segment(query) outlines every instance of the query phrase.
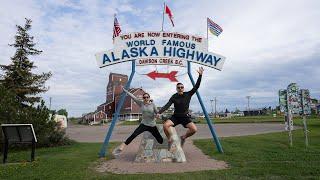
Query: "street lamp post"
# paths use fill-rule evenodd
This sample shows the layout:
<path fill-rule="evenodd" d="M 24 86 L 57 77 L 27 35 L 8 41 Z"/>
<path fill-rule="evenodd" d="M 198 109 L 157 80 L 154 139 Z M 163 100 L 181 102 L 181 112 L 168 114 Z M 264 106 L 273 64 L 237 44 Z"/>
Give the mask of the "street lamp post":
<path fill-rule="evenodd" d="M 211 113 L 213 116 L 213 101 L 215 101 L 211 99 L 210 102 L 211 100 L 211 109 L 212 109 Z"/>
<path fill-rule="evenodd" d="M 250 100 L 251 96 L 246 96 L 247 100 L 248 98 L 248 102 L 247 107 L 249 113 L 250 110 Z"/>
<path fill-rule="evenodd" d="M 212 110 L 211 114 L 213 115 L 213 111 L 214 113 L 214 117 L 217 117 L 216 112 L 216 104 L 217 100 L 215 96 L 214 101 L 213 99 L 209 100 L 211 101 L 211 106 Z M 213 100 L 214 102 L 214 112 L 213 109 Z"/>

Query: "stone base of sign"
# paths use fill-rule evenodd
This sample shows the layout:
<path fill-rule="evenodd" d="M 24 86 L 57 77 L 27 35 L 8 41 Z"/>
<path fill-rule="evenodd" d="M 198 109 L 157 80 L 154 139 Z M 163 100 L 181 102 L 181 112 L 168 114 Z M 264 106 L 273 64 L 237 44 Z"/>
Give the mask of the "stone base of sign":
<path fill-rule="evenodd" d="M 143 136 L 136 156 L 134 161 L 137 162 L 155 162 L 159 163 L 164 162 L 186 162 L 186 158 L 183 150 L 181 147 L 180 137 L 178 136 L 176 131 L 174 127 L 171 127 L 171 131 L 173 140 L 171 151 L 168 151 L 168 143 L 167 138 L 164 133 L 162 125 L 157 125 L 157 127 L 164 140 L 162 144 L 159 144 L 155 138 L 153 137 L 151 133 L 147 132 L 147 131 L 143 133 Z"/>

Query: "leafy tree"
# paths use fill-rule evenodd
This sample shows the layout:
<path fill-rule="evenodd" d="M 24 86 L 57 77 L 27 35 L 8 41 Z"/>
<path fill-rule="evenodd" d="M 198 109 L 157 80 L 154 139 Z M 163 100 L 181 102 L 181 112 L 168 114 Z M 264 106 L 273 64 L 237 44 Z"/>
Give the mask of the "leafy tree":
<path fill-rule="evenodd" d="M 67 144 L 71 142 L 65 135 L 65 132 L 58 129 L 57 123 L 49 118 L 50 110 L 46 107 L 44 101 L 40 99 L 42 98 L 37 96 L 39 93 L 46 92 L 45 81 L 49 79 L 52 73 L 35 74 L 31 71 L 37 67 L 29 60 L 29 56 L 38 55 L 42 52 L 36 49 L 33 41 L 33 37 L 28 34 L 28 32 L 31 28 L 31 20 L 27 18 L 24 27 L 17 25 L 17 33 L 15 37 L 15 43 L 10 45 L 16 48 L 16 54 L 11 58 L 12 63 L 8 65 L 0 65 L 1 68 L 5 74 L 0 76 L 0 124 L 4 123 L 33 124 L 34 129 L 38 140 L 38 146 L 51 146 Z M 38 103 L 37 107 L 34 103 Z"/>
<path fill-rule="evenodd" d="M 68 117 L 68 113 L 66 109 L 61 109 L 57 111 L 57 114 L 66 116 L 67 117 Z"/>
<path fill-rule="evenodd" d="M 16 95 L 19 101 L 27 105 L 31 105 L 37 102 L 40 102 L 41 98 L 37 94 L 45 92 L 48 90 L 45 86 L 45 82 L 51 77 L 51 72 L 39 74 L 34 73 L 31 71 L 37 67 L 34 64 L 29 58 L 31 56 L 40 55 L 42 51 L 36 49 L 35 46 L 36 45 L 33 41 L 34 37 L 29 35 L 29 32 L 31 28 L 31 20 L 27 18 L 24 26 L 16 25 L 17 29 L 17 32 L 15 36 L 15 42 L 8 45 L 13 47 L 17 50 L 14 55 L 11 59 L 12 63 L 8 65 L 0 65 L 0 67 L 4 72 L 3 78 L 0 81 L 8 90 L 13 91 Z"/>

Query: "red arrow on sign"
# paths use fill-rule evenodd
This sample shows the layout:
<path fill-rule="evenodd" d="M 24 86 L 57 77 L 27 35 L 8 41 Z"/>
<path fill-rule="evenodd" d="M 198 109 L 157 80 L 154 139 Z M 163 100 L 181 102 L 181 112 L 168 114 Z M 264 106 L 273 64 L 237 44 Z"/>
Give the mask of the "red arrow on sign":
<path fill-rule="evenodd" d="M 157 78 L 167 78 L 171 81 L 174 82 L 178 82 L 177 78 L 176 80 L 176 75 L 178 71 L 172 71 L 169 73 L 159 73 L 155 71 L 153 71 L 147 74 L 147 76 L 148 76 L 154 80 Z"/>

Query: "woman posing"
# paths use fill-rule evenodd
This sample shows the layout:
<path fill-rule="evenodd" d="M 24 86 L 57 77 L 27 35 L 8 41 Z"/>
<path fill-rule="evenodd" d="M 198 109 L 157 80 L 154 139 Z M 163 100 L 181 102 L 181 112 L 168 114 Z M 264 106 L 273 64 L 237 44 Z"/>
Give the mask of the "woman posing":
<path fill-rule="evenodd" d="M 126 93 L 140 106 L 142 115 L 142 121 L 132 134 L 127 138 L 125 142 L 124 142 L 113 151 L 114 156 L 115 155 L 119 155 L 127 145 L 129 145 L 133 139 L 143 132 L 148 131 L 155 137 L 158 142 L 158 143 L 162 144 L 163 143 L 163 139 L 157 128 L 155 118 L 157 114 L 157 109 L 155 105 L 150 98 L 150 96 L 148 93 L 144 93 L 143 96 L 143 100 L 138 99 L 138 98 L 131 93 L 127 91 L 127 90 L 123 88 L 123 91 Z"/>

